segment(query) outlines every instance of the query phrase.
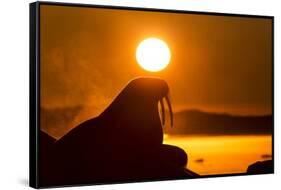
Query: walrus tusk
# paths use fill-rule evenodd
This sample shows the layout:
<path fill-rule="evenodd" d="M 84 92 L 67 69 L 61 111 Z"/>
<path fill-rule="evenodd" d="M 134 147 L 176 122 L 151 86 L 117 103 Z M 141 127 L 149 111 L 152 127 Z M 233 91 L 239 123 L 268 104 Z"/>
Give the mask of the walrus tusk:
<path fill-rule="evenodd" d="M 163 100 L 164 99 L 160 99 L 161 113 L 162 124 L 163 128 L 165 124 L 165 112 Z"/>
<path fill-rule="evenodd" d="M 164 97 L 167 103 L 169 111 L 171 123 L 171 127 L 173 127 L 173 113 L 171 103 L 168 95 L 167 95 Z"/>

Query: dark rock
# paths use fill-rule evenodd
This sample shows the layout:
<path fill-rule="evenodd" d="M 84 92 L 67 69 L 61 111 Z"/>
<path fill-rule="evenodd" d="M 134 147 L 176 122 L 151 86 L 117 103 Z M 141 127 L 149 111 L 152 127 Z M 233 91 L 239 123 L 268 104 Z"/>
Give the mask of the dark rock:
<path fill-rule="evenodd" d="M 198 158 L 200 159 L 196 159 L 195 162 L 198 163 L 203 163 L 204 161 L 204 159 L 202 158 Z"/>
<path fill-rule="evenodd" d="M 272 157 L 272 155 L 270 154 L 262 154 L 261 157 L 263 159 L 271 159 Z"/>
<path fill-rule="evenodd" d="M 247 173 L 250 174 L 260 174 L 273 173 L 274 169 L 273 168 L 273 162 L 272 160 L 268 160 L 266 161 L 259 161 L 255 163 L 250 165 L 247 170 Z"/>

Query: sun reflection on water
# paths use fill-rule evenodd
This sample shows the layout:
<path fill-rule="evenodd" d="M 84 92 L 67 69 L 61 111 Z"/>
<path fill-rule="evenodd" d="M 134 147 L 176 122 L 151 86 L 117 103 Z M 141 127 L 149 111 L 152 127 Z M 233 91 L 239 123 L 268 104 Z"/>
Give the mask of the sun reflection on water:
<path fill-rule="evenodd" d="M 260 160 L 270 159 L 270 155 L 272 154 L 272 140 L 270 135 L 260 135 L 252 136 L 248 135 L 222 136 L 202 136 L 170 135 L 164 134 L 164 144 L 169 144 L 177 146 L 185 150 L 188 155 L 189 161 L 187 165 L 188 168 L 202 175 L 220 174 L 241 173 L 246 172 L 248 166 L 253 163 Z M 266 157 L 263 155 L 267 155 Z"/>

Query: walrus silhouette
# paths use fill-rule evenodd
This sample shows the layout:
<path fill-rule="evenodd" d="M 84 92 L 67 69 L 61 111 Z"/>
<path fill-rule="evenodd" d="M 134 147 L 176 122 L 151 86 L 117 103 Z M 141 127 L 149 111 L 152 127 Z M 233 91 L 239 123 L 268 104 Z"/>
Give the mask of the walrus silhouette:
<path fill-rule="evenodd" d="M 163 79 L 145 77 L 147 78 L 137 78 L 129 82 L 120 93 L 116 96 L 112 102 L 98 117 L 90 119 L 80 124 L 56 142 L 54 155 L 56 156 L 57 162 L 53 173 L 57 174 L 56 179 L 58 183 L 62 181 L 67 182 L 81 183 L 106 180 L 128 180 L 132 179 L 136 180 L 149 177 L 172 177 L 169 175 L 183 175 L 180 171 L 187 164 L 187 155 L 183 150 L 177 147 L 168 145 L 163 145 L 163 130 L 162 128 L 165 123 L 164 99 L 166 100 L 170 114 L 171 126 L 173 125 L 173 112 L 169 97 L 169 88 L 167 83 Z M 160 102 L 162 122 L 157 106 Z M 118 171 L 117 173 L 111 171 Z"/>
<path fill-rule="evenodd" d="M 105 146 L 110 144 L 111 142 L 116 145 L 128 148 L 139 146 L 150 147 L 161 145 L 163 141 L 163 131 L 162 126 L 165 121 L 163 98 L 167 100 L 171 121 L 171 125 L 173 125 L 173 116 L 172 109 L 168 94 L 169 92 L 169 88 L 167 84 L 164 80 L 157 78 L 136 78 L 128 83 L 112 102 L 98 117 L 85 121 L 76 127 L 57 142 L 57 144 L 65 148 L 71 146 L 73 151 L 73 147 L 88 147 L 92 150 L 93 143 L 102 142 Z M 158 109 L 158 102 L 160 101 L 162 109 L 162 124 L 159 116 Z M 99 146 L 103 146 L 100 143 Z"/>

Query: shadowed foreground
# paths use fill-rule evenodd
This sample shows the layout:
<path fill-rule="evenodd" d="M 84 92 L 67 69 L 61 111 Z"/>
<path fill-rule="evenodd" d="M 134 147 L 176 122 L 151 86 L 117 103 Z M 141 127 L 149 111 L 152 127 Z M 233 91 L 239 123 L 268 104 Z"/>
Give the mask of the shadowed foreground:
<path fill-rule="evenodd" d="M 263 174 L 272 173 L 274 172 L 273 161 L 274 160 L 267 160 L 265 161 L 259 161 L 252 164 L 247 168 L 247 173 L 250 174 Z"/>
<path fill-rule="evenodd" d="M 198 175 L 185 169 L 187 162 L 187 155 L 183 150 L 175 146 L 169 145 L 163 145 L 163 130 L 162 128 L 165 123 L 165 115 L 163 99 L 166 100 L 170 112 L 171 124 L 173 126 L 173 117 L 172 110 L 168 94 L 169 90 L 167 83 L 163 80 L 155 78 L 137 78 L 128 83 L 127 85 L 104 111 L 98 117 L 87 120 L 76 127 L 60 139 L 56 141 L 51 137 L 41 131 L 40 140 L 40 177 L 39 182 L 41 186 L 66 185 L 85 183 L 93 183 L 116 182 L 161 179 L 170 179 L 194 177 Z M 158 107 L 159 101 L 162 109 L 162 124 L 159 116 Z"/>

